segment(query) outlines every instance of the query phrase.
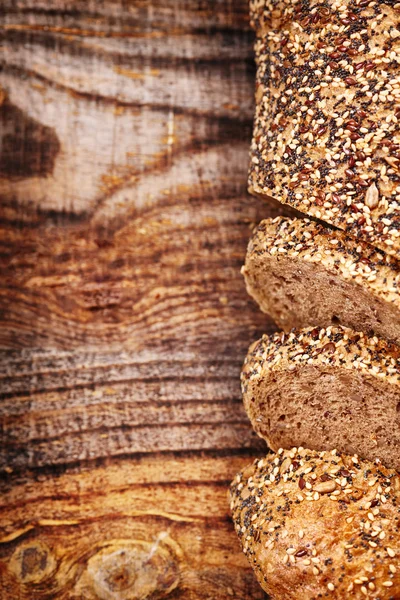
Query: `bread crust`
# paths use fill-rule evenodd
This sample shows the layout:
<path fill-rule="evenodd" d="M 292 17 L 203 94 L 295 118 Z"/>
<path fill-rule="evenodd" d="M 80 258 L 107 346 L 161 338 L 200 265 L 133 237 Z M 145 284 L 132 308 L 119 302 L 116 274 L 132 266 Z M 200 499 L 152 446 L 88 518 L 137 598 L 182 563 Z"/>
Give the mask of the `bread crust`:
<path fill-rule="evenodd" d="M 265 335 L 259 340 L 251 345 L 243 367 L 241 376 L 242 390 L 245 394 L 250 382 L 258 379 L 262 370 L 284 370 L 305 364 L 326 367 L 330 365 L 340 364 L 341 368 L 351 370 L 359 370 L 370 375 L 384 380 L 400 389 L 400 349 L 397 345 L 389 343 L 374 336 L 368 336 L 360 332 L 355 332 L 348 328 L 331 326 L 325 329 L 309 327 L 298 331 L 293 331 L 288 334 L 276 333 L 271 336 Z"/>
<path fill-rule="evenodd" d="M 311 325 L 326 326 L 332 325 L 332 318 L 344 325 L 368 333 L 372 331 L 394 342 L 400 343 L 400 262 L 364 242 L 356 241 L 343 232 L 306 219 L 292 219 L 285 217 L 263 220 L 255 230 L 248 246 L 245 263 L 242 269 L 248 293 L 259 303 L 261 309 L 272 316 L 278 326 L 286 331 Z"/>
<path fill-rule="evenodd" d="M 251 22 L 257 33 L 255 48 L 257 65 L 255 121 L 249 175 L 249 191 L 258 195 L 275 198 L 302 212 L 327 222 L 393 255 L 400 257 L 400 131 L 399 120 L 400 78 L 399 73 L 400 51 L 400 33 L 397 29 L 399 4 L 393 1 L 375 1 L 331 0 L 325 3 L 269 0 L 251 0 Z"/>
<path fill-rule="evenodd" d="M 237 475 L 230 488 L 230 505 L 234 523 L 242 548 L 250 563 L 261 586 L 275 600 L 360 599 L 393 600 L 400 597 L 400 541 L 398 530 L 400 499 L 400 481 L 397 473 L 380 465 L 360 459 L 356 456 L 338 455 L 336 451 L 324 452 L 293 448 L 289 450 L 283 450 L 256 461 Z"/>

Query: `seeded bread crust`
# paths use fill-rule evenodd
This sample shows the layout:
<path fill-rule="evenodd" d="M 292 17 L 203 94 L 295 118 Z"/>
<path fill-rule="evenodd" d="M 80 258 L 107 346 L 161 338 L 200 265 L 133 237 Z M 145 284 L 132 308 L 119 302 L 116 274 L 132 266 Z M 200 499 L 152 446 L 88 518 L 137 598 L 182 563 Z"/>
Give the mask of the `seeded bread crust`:
<path fill-rule="evenodd" d="M 400 115 L 400 34 L 398 30 L 399 4 L 394 1 L 338 0 L 313 1 L 251 0 L 251 22 L 257 33 L 255 48 L 257 65 L 255 121 L 249 177 L 249 190 L 254 194 L 276 198 L 302 212 L 327 222 L 400 258 L 400 129 L 398 119 Z"/>
<path fill-rule="evenodd" d="M 387 466 L 400 469 L 400 348 L 374 336 L 368 336 L 343 327 L 320 328 L 316 327 L 292 332 L 288 334 L 278 333 L 272 336 L 264 336 L 250 347 L 242 370 L 241 379 L 244 405 L 253 426 L 258 435 L 266 440 L 271 450 L 298 445 L 320 450 L 336 448 L 341 452 L 357 454 L 371 460 L 378 458 Z"/>
<path fill-rule="evenodd" d="M 286 217 L 262 220 L 249 243 L 245 263 L 242 269 L 248 293 L 258 302 L 262 310 L 271 316 L 280 328 L 287 331 L 312 325 L 325 327 L 337 323 L 368 333 L 373 332 L 393 342 L 400 343 L 400 262 L 364 242 L 357 242 L 340 230 L 334 230 L 307 219 L 290 219 Z"/>
<path fill-rule="evenodd" d="M 237 475 L 230 488 L 230 503 L 234 524 L 244 552 L 248 559 L 262 588 L 275 600 L 360 599 L 393 600 L 400 597 L 400 538 L 398 532 L 400 512 L 400 479 L 396 472 L 377 464 L 346 455 L 293 448 L 256 461 Z"/>

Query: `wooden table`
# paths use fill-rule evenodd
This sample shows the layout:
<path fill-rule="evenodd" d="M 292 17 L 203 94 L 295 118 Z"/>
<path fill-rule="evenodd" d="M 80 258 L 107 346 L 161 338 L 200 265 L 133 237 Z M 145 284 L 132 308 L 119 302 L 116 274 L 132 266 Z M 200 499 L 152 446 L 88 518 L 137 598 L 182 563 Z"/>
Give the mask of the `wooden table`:
<path fill-rule="evenodd" d="M 229 515 L 226 489 L 235 472 L 265 450 L 249 425 L 240 400 L 239 372 L 248 343 L 273 326 L 246 295 L 240 270 L 252 225 L 275 210 L 246 195 L 246 176 L 252 115 L 254 70 L 247 0 L 3 0 L 0 18 L 0 73 L 1 315 L 1 419 L 0 598 L 5 600 L 66 598 L 92 600 L 265 598 L 240 550 Z"/>

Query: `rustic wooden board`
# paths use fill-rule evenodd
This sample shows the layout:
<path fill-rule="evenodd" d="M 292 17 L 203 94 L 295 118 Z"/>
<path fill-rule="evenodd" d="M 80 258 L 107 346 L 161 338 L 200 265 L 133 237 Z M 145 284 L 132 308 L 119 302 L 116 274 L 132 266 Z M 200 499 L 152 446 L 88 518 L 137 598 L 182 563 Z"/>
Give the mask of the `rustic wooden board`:
<path fill-rule="evenodd" d="M 240 551 L 228 514 L 226 487 L 236 471 L 265 449 L 252 432 L 241 404 L 238 376 L 246 347 L 262 331 L 273 327 L 246 295 L 239 271 L 252 223 L 280 209 L 263 205 L 246 194 L 247 153 L 251 129 L 254 69 L 246 0 L 3 0 L 0 17 L 0 170 L 1 218 L 0 253 L 1 282 L 0 297 L 1 399 L 0 598 L 5 599 L 137 599 L 141 598 L 260 599 L 264 597 Z"/>

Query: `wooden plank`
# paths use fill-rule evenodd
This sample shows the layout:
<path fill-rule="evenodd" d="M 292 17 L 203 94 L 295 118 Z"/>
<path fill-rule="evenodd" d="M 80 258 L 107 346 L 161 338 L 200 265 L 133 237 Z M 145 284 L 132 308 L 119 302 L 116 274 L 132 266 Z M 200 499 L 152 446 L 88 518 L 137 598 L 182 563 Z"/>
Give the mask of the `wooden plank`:
<path fill-rule="evenodd" d="M 5 600 L 179 598 L 186 599 L 265 598 L 239 548 L 228 511 L 226 489 L 235 472 L 266 449 L 251 429 L 240 400 L 239 372 L 247 346 L 260 333 L 274 327 L 246 295 L 239 270 L 251 228 L 261 217 L 279 213 L 281 207 L 263 205 L 245 192 L 252 114 L 254 70 L 246 0 L 90 0 L 3 0 L 0 21 L 0 195 L 0 511 L 0 598 Z"/>
<path fill-rule="evenodd" d="M 264 598 L 239 549 L 227 512 L 226 486 L 236 471 L 249 459 L 232 453 L 226 456 L 194 453 L 188 456 L 156 455 L 120 460 L 104 466 L 77 468 L 58 476 L 53 473 L 41 475 L 40 482 L 27 481 L 15 482 L 10 490 L 2 499 L 2 522 L 4 530 L 0 543 L 0 556 L 8 566 L 3 571 L 2 589 L 12 597 L 25 598 L 59 597 L 76 598 L 142 598 L 144 589 L 149 586 L 149 598 L 154 591 L 161 597 L 168 595 L 172 598 Z"/>
<path fill-rule="evenodd" d="M 168 451 L 252 448 L 263 447 L 250 428 L 240 400 L 239 379 L 241 360 L 222 358 L 207 359 L 196 353 L 174 353 L 174 360 L 168 359 L 167 353 L 157 355 L 155 350 L 144 355 L 131 356 L 125 352 L 115 355 L 97 353 L 91 356 L 65 353 L 54 360 L 46 354 L 37 354 L 29 367 L 25 361 L 19 374 L 2 377 L 3 400 L 0 406 L 3 454 L 0 458 L 0 467 L 18 471 L 24 467 L 35 468 L 53 465 L 62 465 L 112 456 L 159 451 Z M 15 363 L 6 368 L 13 372 L 19 372 Z"/>

